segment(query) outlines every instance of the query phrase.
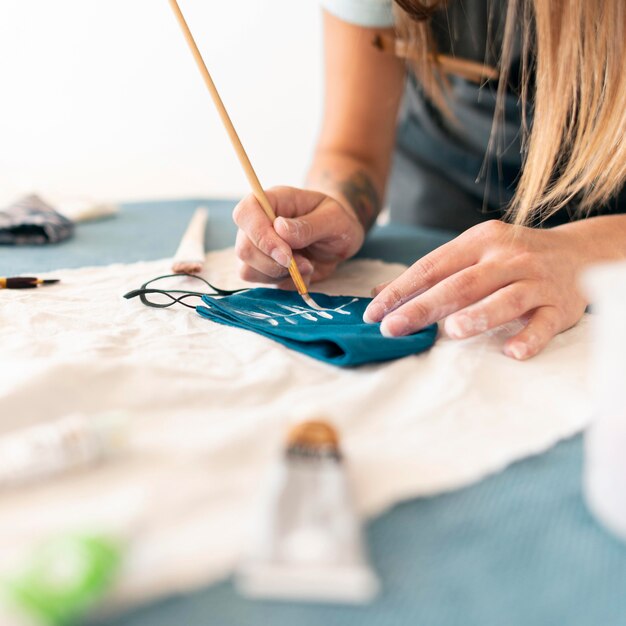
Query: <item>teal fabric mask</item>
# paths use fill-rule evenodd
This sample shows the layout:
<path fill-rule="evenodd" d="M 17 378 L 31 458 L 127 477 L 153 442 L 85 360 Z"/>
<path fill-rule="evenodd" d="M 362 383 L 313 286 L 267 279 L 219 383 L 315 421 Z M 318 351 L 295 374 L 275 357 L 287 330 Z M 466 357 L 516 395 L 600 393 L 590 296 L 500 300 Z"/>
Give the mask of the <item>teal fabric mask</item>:
<path fill-rule="evenodd" d="M 214 322 L 255 332 L 315 359 L 341 367 L 347 367 L 392 360 L 419 353 L 428 349 L 436 342 L 437 324 L 432 325 L 412 335 L 396 338 L 386 338 L 381 335 L 379 324 L 365 324 L 361 318 L 371 299 L 345 296 L 330 296 L 316 293 L 311 295 L 324 310 L 320 311 L 307 307 L 296 292 L 260 288 L 217 299 L 206 294 L 202 298 L 204 304 L 195 308 L 201 316 Z"/>

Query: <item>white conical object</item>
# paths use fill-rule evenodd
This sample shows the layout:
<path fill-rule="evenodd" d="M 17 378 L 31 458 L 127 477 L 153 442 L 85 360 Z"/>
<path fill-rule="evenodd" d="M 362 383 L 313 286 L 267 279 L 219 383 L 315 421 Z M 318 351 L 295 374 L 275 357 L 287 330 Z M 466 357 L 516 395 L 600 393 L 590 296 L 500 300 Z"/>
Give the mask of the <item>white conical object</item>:
<path fill-rule="evenodd" d="M 586 434 L 585 443 L 584 491 L 588 506 L 594 515 L 611 531 L 626 540 L 626 262 L 595 267 L 583 276 L 583 285 L 593 304 L 593 329 L 594 337 L 591 372 L 595 402 L 595 412 L 594 419 Z"/>

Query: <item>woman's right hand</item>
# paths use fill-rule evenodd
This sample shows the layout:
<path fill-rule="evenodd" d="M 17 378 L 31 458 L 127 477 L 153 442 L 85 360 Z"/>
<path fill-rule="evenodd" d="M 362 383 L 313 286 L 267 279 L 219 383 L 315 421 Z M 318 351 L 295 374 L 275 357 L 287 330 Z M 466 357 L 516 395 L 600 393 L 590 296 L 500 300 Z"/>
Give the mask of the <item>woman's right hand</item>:
<path fill-rule="evenodd" d="M 277 216 L 273 225 L 254 196 L 250 195 L 243 199 L 234 209 L 233 218 L 239 229 L 236 242 L 236 252 L 241 262 L 240 274 L 243 279 L 251 282 L 276 284 L 282 288 L 294 288 L 287 269 L 293 256 L 306 284 L 327 278 L 340 262 L 352 256 L 360 249 L 365 237 L 364 229 L 351 208 L 345 206 L 335 199 L 320 192 L 289 187 L 276 187 L 265 192 Z"/>

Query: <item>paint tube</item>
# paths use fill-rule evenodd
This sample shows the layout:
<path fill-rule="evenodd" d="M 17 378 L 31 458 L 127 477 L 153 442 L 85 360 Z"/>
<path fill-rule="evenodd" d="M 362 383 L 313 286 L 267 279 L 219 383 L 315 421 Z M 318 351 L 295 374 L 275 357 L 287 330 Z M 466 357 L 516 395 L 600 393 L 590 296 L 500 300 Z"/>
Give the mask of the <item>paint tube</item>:
<path fill-rule="evenodd" d="M 284 454 L 273 469 L 268 488 L 261 505 L 261 514 L 255 521 L 250 548 L 236 572 L 236 585 L 244 596 L 280 599 L 346 603 L 364 603 L 373 599 L 378 591 L 379 583 L 367 560 L 359 519 L 353 506 L 349 485 L 335 430 L 324 422 L 306 422 L 293 429 L 289 436 Z"/>
<path fill-rule="evenodd" d="M 78 415 L 68 417 L 55 422 L 36 426 L 13 433 L 0 438 L 0 490 L 23 485 L 101 462 L 114 455 L 124 447 L 125 421 L 121 413 L 109 413 L 88 418 Z"/>

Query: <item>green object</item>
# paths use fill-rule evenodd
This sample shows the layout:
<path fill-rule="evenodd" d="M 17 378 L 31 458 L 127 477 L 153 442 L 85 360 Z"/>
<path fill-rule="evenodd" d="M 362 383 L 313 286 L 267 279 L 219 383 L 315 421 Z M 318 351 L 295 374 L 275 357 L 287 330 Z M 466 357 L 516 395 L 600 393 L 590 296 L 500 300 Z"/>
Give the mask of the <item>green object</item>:
<path fill-rule="evenodd" d="M 47 626 L 65 626 L 76 622 L 101 599 L 114 581 L 122 560 L 121 546 L 110 538 L 94 535 L 67 535 L 49 541 L 36 550 L 30 561 L 16 577 L 8 582 L 7 589 L 10 601 L 15 609 Z"/>

